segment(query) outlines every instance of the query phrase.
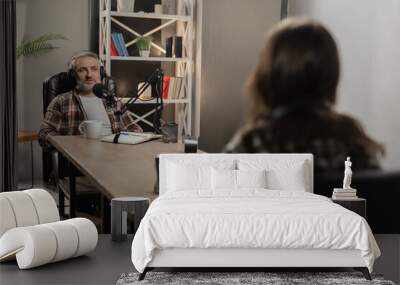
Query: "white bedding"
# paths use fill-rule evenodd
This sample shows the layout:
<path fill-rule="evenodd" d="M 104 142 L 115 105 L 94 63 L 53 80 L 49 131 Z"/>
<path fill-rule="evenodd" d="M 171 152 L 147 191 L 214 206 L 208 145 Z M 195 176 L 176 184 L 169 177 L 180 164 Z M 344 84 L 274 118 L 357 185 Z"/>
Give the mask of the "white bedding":
<path fill-rule="evenodd" d="M 258 248 L 321 249 L 359 249 L 367 267 L 372 272 L 374 260 L 380 255 L 380 251 L 366 221 L 358 215 L 332 202 L 328 198 L 310 193 L 295 191 L 273 191 L 257 189 L 242 189 L 238 191 L 220 190 L 218 192 L 192 191 L 166 193 L 155 200 L 151 205 L 142 221 L 134 238 L 132 246 L 132 261 L 136 269 L 141 273 L 152 258 L 155 249 L 176 248 Z"/>

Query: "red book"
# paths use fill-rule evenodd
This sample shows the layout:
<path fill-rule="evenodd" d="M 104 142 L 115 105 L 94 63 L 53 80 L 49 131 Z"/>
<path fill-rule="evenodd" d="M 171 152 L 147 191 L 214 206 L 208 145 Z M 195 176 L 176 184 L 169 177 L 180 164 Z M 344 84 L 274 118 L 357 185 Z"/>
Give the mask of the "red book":
<path fill-rule="evenodd" d="M 113 40 L 111 40 L 110 48 L 111 56 L 118 56 L 118 53 Z"/>
<path fill-rule="evenodd" d="M 170 77 L 165 75 L 164 74 L 163 81 L 163 91 L 162 95 L 164 100 L 168 99 L 169 95 L 169 91 Z"/>

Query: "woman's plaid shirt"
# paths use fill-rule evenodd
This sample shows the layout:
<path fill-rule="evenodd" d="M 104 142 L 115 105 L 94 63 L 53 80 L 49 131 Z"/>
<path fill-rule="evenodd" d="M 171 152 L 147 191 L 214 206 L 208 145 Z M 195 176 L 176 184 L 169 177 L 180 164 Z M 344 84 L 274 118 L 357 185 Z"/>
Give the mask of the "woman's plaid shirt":
<path fill-rule="evenodd" d="M 72 91 L 59 95 L 52 100 L 48 107 L 39 132 L 39 142 L 44 147 L 48 147 L 49 145 L 46 138 L 50 135 L 79 135 L 80 133 L 78 129 L 80 123 L 86 119 L 81 102 L 75 91 Z M 103 99 L 104 106 L 109 117 L 113 133 L 116 133 L 120 131 L 125 131 L 142 132 L 142 128 L 134 122 L 134 118 L 127 111 L 121 115 L 117 113 L 122 111 L 123 105 L 121 101 L 117 101 L 115 107 L 111 107 L 105 102 L 107 101 Z"/>

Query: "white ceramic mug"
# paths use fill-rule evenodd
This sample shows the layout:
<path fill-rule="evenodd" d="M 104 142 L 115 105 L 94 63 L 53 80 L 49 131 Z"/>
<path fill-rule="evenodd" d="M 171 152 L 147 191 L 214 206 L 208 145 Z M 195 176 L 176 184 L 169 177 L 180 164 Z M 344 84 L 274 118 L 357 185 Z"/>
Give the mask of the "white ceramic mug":
<path fill-rule="evenodd" d="M 101 121 L 91 120 L 88 120 L 84 121 L 80 124 L 78 129 L 83 136 L 90 139 L 98 139 L 102 134 L 103 128 L 102 123 Z"/>

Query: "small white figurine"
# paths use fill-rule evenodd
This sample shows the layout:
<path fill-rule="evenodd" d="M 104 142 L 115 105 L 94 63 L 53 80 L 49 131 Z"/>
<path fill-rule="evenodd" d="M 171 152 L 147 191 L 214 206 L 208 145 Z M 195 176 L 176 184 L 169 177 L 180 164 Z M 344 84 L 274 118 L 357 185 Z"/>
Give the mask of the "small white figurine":
<path fill-rule="evenodd" d="M 351 185 L 352 175 L 352 168 L 351 170 L 352 162 L 350 161 L 350 157 L 347 157 L 347 160 L 344 162 L 345 166 L 344 176 L 343 185 L 343 189 L 352 189 L 350 185 Z"/>

